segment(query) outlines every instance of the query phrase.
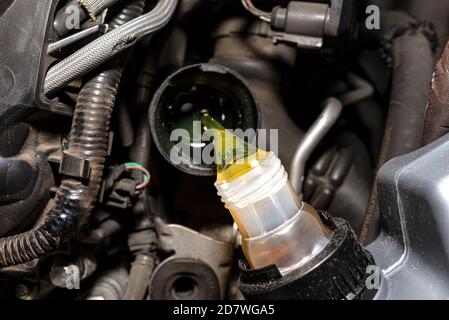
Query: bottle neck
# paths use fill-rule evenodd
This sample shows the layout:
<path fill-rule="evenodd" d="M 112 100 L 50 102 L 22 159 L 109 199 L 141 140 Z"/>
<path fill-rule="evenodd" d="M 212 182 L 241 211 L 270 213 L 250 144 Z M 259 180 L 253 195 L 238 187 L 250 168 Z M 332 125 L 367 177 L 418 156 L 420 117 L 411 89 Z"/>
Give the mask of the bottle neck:
<path fill-rule="evenodd" d="M 253 269 L 275 264 L 282 270 L 287 270 L 294 265 L 305 261 L 319 252 L 329 241 L 333 233 L 322 222 L 317 212 L 310 206 L 300 201 L 288 180 L 288 176 L 278 157 L 274 153 L 270 153 L 268 157 L 260 162 L 251 170 L 229 181 L 223 183 L 217 182 L 216 187 L 226 207 L 231 213 L 238 226 L 243 238 L 243 249 L 248 260 Z"/>
<path fill-rule="evenodd" d="M 217 182 L 216 187 L 227 209 L 230 211 L 239 227 L 240 231 L 244 237 L 249 238 L 257 237 L 270 232 L 278 227 L 296 215 L 301 208 L 302 204 L 299 200 L 288 182 L 288 177 L 279 159 L 271 152 L 266 159 L 259 161 L 257 165 L 249 171 L 227 182 L 223 183 Z"/>

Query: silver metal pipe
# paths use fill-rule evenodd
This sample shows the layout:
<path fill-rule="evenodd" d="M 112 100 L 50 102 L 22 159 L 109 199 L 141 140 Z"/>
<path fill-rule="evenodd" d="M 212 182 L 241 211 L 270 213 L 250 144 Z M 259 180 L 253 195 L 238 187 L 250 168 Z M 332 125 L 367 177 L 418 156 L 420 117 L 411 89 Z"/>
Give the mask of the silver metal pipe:
<path fill-rule="evenodd" d="M 124 25 L 109 32 L 95 40 L 51 68 L 48 72 L 45 80 L 44 91 L 46 95 L 53 93 L 76 79 L 81 77 L 112 58 L 124 50 L 130 47 L 145 36 L 153 33 L 164 27 L 171 19 L 177 7 L 178 0 L 160 0 L 154 9 L 150 12 L 125 24 Z"/>
<path fill-rule="evenodd" d="M 81 31 L 56 42 L 49 44 L 47 49 L 47 53 L 50 54 L 60 51 L 66 47 L 71 45 L 92 35 L 96 34 L 100 32 L 104 34 L 107 32 L 108 26 L 100 24 Z"/>
<path fill-rule="evenodd" d="M 343 105 L 337 98 L 329 98 L 324 101 L 324 110 L 306 134 L 301 142 L 298 146 L 291 164 L 289 175 L 291 183 L 298 195 L 301 195 L 305 172 L 306 164 L 311 155 L 318 145 L 338 120 L 343 110 Z"/>
<path fill-rule="evenodd" d="M 364 79 L 353 73 L 348 73 L 347 79 L 350 85 L 355 88 L 351 91 L 342 95 L 338 98 L 344 106 L 353 105 L 369 98 L 373 96 L 375 92 L 373 85 Z"/>

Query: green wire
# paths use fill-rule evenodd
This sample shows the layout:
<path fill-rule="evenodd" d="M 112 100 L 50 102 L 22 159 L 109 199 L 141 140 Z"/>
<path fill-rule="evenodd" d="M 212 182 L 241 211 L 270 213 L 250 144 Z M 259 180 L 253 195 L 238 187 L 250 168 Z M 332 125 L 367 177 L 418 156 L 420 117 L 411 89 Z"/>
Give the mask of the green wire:
<path fill-rule="evenodd" d="M 129 163 L 125 163 L 124 166 L 127 167 L 138 167 L 143 168 L 143 166 L 137 163 L 131 162 L 127 162 Z M 150 178 L 147 175 L 144 175 L 144 182 L 145 182 Z"/>
<path fill-rule="evenodd" d="M 133 166 L 143 168 L 143 166 L 137 163 L 131 162 L 127 162 L 129 163 L 125 163 L 124 166 L 127 167 Z"/>

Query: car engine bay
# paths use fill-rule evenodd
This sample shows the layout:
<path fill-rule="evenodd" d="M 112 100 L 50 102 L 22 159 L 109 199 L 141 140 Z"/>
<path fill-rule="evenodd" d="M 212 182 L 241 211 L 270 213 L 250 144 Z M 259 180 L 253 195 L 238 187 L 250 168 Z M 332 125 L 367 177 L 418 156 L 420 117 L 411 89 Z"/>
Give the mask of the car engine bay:
<path fill-rule="evenodd" d="M 351 300 L 448 299 L 449 295 L 449 168 L 446 160 L 449 153 L 449 47 L 445 49 L 449 26 L 449 3 L 438 1 L 324 0 L 4 0 L 0 2 L 0 259 L 0 300 Z"/>

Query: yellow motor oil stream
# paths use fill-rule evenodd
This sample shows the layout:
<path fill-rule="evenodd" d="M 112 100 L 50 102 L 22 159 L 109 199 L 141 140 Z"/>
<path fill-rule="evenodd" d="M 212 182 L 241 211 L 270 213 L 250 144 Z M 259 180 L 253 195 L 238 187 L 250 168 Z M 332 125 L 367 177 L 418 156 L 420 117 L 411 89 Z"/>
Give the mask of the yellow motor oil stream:
<path fill-rule="evenodd" d="M 207 114 L 202 116 L 201 120 L 205 130 L 209 130 L 213 133 L 215 148 L 215 155 L 217 170 L 217 183 L 224 183 L 240 176 L 253 169 L 261 161 L 269 157 L 269 153 L 260 149 L 244 141 L 226 129 L 218 122 Z"/>
<path fill-rule="evenodd" d="M 217 170 L 217 180 L 215 184 L 219 195 L 236 222 L 242 235 L 242 247 L 251 269 L 259 269 L 275 264 L 283 276 L 296 269 L 307 262 L 319 253 L 329 242 L 333 233 L 322 221 L 318 213 L 309 205 L 299 200 L 288 180 L 288 176 L 278 157 L 273 153 L 259 149 L 236 136 L 211 117 L 206 114 L 201 118 L 205 130 L 210 130 L 214 139 Z"/>

